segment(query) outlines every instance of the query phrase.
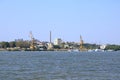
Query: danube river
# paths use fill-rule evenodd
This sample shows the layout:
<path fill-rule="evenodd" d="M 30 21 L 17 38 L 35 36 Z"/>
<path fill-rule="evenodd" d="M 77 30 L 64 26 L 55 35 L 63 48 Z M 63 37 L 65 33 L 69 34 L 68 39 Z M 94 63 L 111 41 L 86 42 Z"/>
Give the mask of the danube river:
<path fill-rule="evenodd" d="M 120 80 L 120 52 L 53 52 L 55 51 L 47 52 L 48 51 L 44 52 L 9 52 L 5 51 L 7 52 L 0 52 L 0 80 Z"/>

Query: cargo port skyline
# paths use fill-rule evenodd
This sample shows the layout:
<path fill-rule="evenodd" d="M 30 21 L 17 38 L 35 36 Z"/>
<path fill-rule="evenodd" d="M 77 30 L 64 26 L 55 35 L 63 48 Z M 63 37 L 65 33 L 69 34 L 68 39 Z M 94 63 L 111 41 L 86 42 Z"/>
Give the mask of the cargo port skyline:
<path fill-rule="evenodd" d="M 41 41 L 41 42 L 51 42 L 54 43 L 55 39 L 62 39 L 64 42 L 76 42 L 76 43 L 79 43 L 80 42 L 80 36 L 82 36 L 84 38 L 85 43 L 91 43 L 91 44 L 116 44 L 116 45 L 120 45 L 119 43 L 113 43 L 111 42 L 112 43 L 104 41 L 102 43 L 101 40 L 98 41 L 93 40 L 91 42 L 90 41 L 87 41 L 88 38 L 86 39 L 86 37 L 85 36 L 83 36 L 81 34 L 80 35 L 77 35 L 77 38 L 76 38 L 77 40 L 71 40 L 71 39 L 64 38 L 59 36 L 55 37 L 54 34 L 53 34 L 54 32 L 51 31 L 51 30 L 45 33 L 48 33 L 47 36 L 44 36 L 44 38 L 43 37 L 41 37 L 41 35 L 40 36 L 38 36 L 39 34 L 37 34 L 35 35 L 35 33 L 32 33 L 33 36 L 33 35 L 35 39 Z M 2 39 L 0 40 L 1 43 L 2 41 L 8 41 L 9 43 L 10 41 L 20 40 L 21 39 L 21 40 L 28 40 L 29 41 L 29 40 L 32 40 L 30 39 L 30 35 L 29 32 L 32 32 L 32 31 L 29 31 L 28 34 L 24 35 L 23 36 L 27 36 L 24 38 L 24 37 L 22 37 L 22 35 L 21 36 L 18 36 L 15 38 L 10 40 L 3 40 Z M 50 36 L 51 36 L 51 39 L 50 39 Z M 51 32 L 51 34 L 49 32 Z M 68 37 L 66 36 L 66 37 Z M 45 37 L 47 37 L 45 38 Z M 17 33 L 18 34 L 18 33 Z M 11 35 L 12 36 L 12 35 Z M 65 36 L 64 36 L 65 37 Z M 90 40 L 90 39 L 89 40 Z"/>

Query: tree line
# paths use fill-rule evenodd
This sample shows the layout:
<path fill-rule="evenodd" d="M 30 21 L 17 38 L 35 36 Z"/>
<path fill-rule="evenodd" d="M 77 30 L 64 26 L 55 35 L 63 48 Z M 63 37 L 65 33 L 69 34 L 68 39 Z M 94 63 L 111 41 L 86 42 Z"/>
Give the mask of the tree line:
<path fill-rule="evenodd" d="M 28 41 L 14 41 L 8 42 L 2 41 L 4 42 L 0 42 L 0 48 L 12 48 L 16 47 L 25 48 L 29 48 L 30 44 L 30 42 Z"/>
<path fill-rule="evenodd" d="M 120 50 L 120 45 L 107 45 L 105 49 L 108 50 L 112 50 L 116 51 Z"/>
<path fill-rule="evenodd" d="M 7 41 L 0 42 L 0 48 L 5 48 L 3 49 L 10 48 L 18 47 L 21 48 L 30 48 L 30 43 L 32 42 L 28 41 L 20 40 L 21 41 L 17 41 L 5 42 Z M 94 44 L 85 43 L 84 45 L 83 43 L 84 48 L 89 49 L 99 49 L 100 47 L 100 45 Z M 120 45 L 107 45 L 105 49 L 106 50 L 114 50 L 115 51 L 120 50 Z M 54 49 L 62 49 L 65 47 L 62 47 L 66 44 L 64 43 L 60 44 L 62 45 L 54 45 Z M 73 43 L 69 43 L 71 42 L 67 43 L 69 46 L 73 46 L 74 48 L 79 49 L 80 45 Z M 67 49 L 67 48 L 66 47 L 66 49 Z M 68 49 L 69 49 L 69 48 L 68 47 Z"/>

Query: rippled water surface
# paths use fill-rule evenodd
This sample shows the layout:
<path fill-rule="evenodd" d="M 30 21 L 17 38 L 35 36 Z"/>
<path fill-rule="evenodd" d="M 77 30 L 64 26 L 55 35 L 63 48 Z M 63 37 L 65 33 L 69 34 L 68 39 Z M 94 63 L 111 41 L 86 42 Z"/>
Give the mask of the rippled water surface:
<path fill-rule="evenodd" d="M 92 52 L 86 53 L 88 52 L 56 52 L 50 51 L 52 52 L 0 52 L 0 80 L 120 80 L 120 52 Z"/>

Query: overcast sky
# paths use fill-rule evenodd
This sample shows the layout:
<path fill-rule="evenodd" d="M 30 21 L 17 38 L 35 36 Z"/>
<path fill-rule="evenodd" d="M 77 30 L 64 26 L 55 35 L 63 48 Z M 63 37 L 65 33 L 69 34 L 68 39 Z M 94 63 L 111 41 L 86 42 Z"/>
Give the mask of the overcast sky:
<path fill-rule="evenodd" d="M 120 0 L 0 0 L 0 41 L 12 41 L 15 39 L 23 38 L 25 40 L 30 40 L 29 35 L 29 33 L 31 30 L 35 38 L 40 40 L 41 41 L 49 41 L 49 32 L 51 29 L 52 33 L 52 41 L 56 38 L 60 38 L 65 41 L 72 41 L 79 42 L 80 38 L 80 34 L 83 38 L 84 42 L 89 43 L 108 44 L 106 43 L 116 44 L 120 44 Z"/>

